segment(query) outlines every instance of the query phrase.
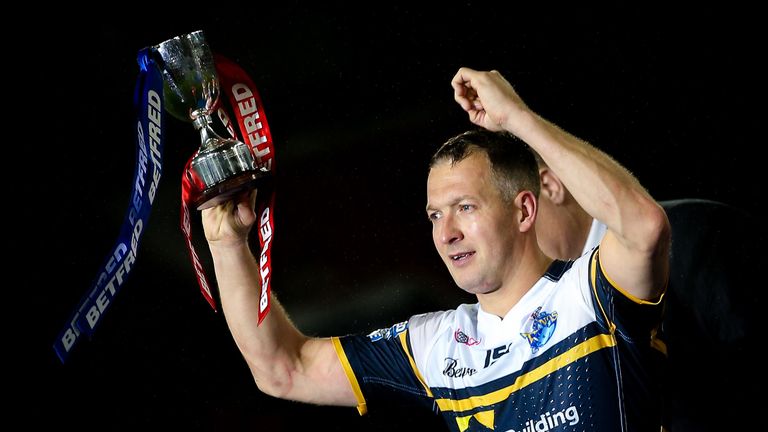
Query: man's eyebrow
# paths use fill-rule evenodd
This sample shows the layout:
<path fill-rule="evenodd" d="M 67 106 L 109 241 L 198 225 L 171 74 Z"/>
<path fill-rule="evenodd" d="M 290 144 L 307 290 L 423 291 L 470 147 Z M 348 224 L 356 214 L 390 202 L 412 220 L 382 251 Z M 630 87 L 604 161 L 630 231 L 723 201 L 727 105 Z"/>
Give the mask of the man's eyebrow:
<path fill-rule="evenodd" d="M 450 201 L 448 205 L 450 207 L 454 206 L 460 202 L 466 199 L 470 199 L 474 198 L 470 195 L 465 195 L 467 194 L 456 197 L 451 201 Z M 431 205 L 430 203 L 427 203 L 426 208 L 427 213 L 431 210 L 435 210 Z"/>

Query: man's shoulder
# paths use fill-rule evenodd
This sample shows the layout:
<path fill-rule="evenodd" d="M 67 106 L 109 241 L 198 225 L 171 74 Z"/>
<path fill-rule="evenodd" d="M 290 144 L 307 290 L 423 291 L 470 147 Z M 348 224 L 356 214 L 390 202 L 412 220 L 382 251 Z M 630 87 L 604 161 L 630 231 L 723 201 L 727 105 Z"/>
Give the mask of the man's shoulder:
<path fill-rule="evenodd" d="M 666 210 L 672 228 L 671 269 L 666 323 L 671 331 L 675 323 L 698 322 L 709 323 L 694 330 L 704 332 L 710 340 L 737 338 L 749 325 L 743 324 L 759 315 L 757 295 L 762 278 L 760 266 L 767 259 L 764 246 L 766 239 L 765 227 L 746 211 L 722 202 L 697 199 L 685 199 L 659 202 Z M 683 319 L 684 315 L 694 317 Z"/>
<path fill-rule="evenodd" d="M 682 226 L 689 226 L 693 224 L 703 224 L 725 226 L 733 226 L 737 229 L 742 228 L 747 229 L 753 221 L 752 215 L 746 210 L 724 202 L 697 198 L 685 198 L 665 201 L 659 201 L 659 203 L 667 214 L 670 223 L 673 227 Z"/>
<path fill-rule="evenodd" d="M 693 198 L 678 199 L 659 201 L 659 204 L 664 208 L 668 215 L 675 215 L 679 214 L 692 215 L 702 217 L 706 217 L 713 214 L 728 214 L 741 217 L 749 217 L 749 212 L 729 204 L 723 202 L 705 199 Z"/>
<path fill-rule="evenodd" d="M 436 327 L 446 325 L 453 325 L 453 323 L 468 320 L 476 320 L 478 309 L 478 304 L 463 304 L 452 310 L 438 311 L 414 315 L 409 321 L 409 328 L 426 325 Z"/>
<path fill-rule="evenodd" d="M 679 266 L 683 260 L 691 260 L 702 261 L 701 256 L 709 257 L 702 262 L 728 260 L 729 256 L 753 255 L 747 252 L 747 245 L 761 243 L 765 235 L 764 229 L 747 211 L 725 203 L 700 199 L 681 199 L 659 202 L 666 211 L 672 229 L 672 261 Z M 738 262 L 745 262 L 741 257 Z"/>

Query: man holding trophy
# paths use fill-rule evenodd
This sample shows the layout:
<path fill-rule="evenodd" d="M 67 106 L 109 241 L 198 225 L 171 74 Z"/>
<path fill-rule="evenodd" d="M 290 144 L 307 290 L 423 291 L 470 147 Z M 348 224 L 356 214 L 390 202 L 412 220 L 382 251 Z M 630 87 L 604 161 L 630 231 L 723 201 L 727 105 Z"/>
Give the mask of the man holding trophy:
<path fill-rule="evenodd" d="M 654 333 L 661 319 L 663 293 L 667 283 L 670 228 L 664 212 L 630 173 L 611 158 L 532 112 L 500 73 L 461 68 L 452 81 L 456 101 L 483 130 L 466 132 L 449 140 L 433 155 L 427 182 L 427 215 L 433 225 L 433 243 L 459 288 L 476 295 L 478 303 L 447 311 L 413 316 L 409 321 L 365 335 L 313 339 L 300 333 L 271 294 L 272 312 L 262 317 L 265 276 L 262 257 L 253 256 L 247 238 L 256 223 L 261 237 L 264 231 L 263 216 L 254 210 L 256 191 L 236 193 L 201 212 L 205 233 L 213 259 L 223 310 L 233 336 L 261 391 L 276 397 L 317 404 L 356 406 L 361 414 L 394 393 L 440 411 L 451 431 L 505 430 L 525 431 L 554 430 L 628 431 L 659 431 L 661 412 L 657 381 L 662 356 Z M 599 247 L 573 262 L 553 261 L 539 249 L 534 228 L 537 219 L 539 182 L 536 161 L 526 144 L 539 154 L 588 213 L 609 228 Z"/>

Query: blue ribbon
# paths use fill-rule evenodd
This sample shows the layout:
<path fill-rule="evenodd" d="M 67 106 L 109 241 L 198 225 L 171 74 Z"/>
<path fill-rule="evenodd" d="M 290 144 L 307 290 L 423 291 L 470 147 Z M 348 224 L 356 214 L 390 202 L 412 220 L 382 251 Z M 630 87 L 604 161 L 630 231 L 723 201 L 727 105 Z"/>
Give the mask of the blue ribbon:
<path fill-rule="evenodd" d="M 131 199 L 115 246 L 105 260 L 91 287 L 81 299 L 79 303 L 52 346 L 60 360 L 64 363 L 79 340 L 85 335 L 90 338 L 134 267 L 142 235 L 146 230 L 151 208 L 162 173 L 162 158 L 164 121 L 163 110 L 163 82 L 161 74 L 150 55 L 150 47 L 139 51 L 138 60 L 140 71 L 137 81 L 134 102 L 137 120 L 136 129 L 136 162 Z"/>

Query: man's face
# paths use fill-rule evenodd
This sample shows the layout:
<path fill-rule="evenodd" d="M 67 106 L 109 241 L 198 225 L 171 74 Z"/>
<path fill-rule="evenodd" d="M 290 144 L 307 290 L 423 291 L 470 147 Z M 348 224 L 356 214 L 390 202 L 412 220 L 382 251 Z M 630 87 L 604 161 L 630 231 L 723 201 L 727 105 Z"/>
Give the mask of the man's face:
<path fill-rule="evenodd" d="M 453 166 L 449 161 L 440 162 L 430 170 L 427 187 L 427 213 L 433 225 L 432 235 L 435 246 L 457 285 L 469 293 L 478 294 L 489 293 L 498 289 L 512 269 L 515 256 L 513 246 L 518 227 L 515 217 L 516 212 L 513 204 L 506 204 L 493 180 L 489 161 L 483 152 L 471 155 Z"/>

